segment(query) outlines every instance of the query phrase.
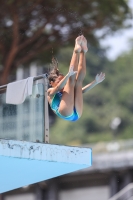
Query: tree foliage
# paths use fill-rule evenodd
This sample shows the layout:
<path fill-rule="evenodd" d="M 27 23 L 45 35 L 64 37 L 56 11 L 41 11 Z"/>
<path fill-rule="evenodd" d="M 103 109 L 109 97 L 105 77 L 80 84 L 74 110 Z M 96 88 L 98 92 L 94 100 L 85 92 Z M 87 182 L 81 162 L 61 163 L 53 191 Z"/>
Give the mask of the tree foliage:
<path fill-rule="evenodd" d="M 133 72 L 133 50 L 127 54 L 121 55 L 116 61 L 112 62 L 108 61 L 105 57 L 100 58 L 98 55 L 90 51 L 87 54 L 87 73 L 86 77 L 85 82 L 88 83 L 94 80 L 94 74 L 98 73 L 102 71 L 106 73 L 106 79 L 102 83 L 98 85 L 83 96 L 84 102 L 84 108 L 82 116 L 77 122 L 68 122 L 58 118 L 56 118 L 56 123 L 50 127 L 50 141 L 53 143 L 67 144 L 74 145 L 86 144 L 91 142 L 106 141 L 121 139 L 127 139 L 132 138 L 133 130 Z M 119 118 L 121 120 L 119 125 L 115 128 L 111 126 L 111 124 L 115 118 Z M 64 57 L 68 55 L 68 49 L 65 49 L 61 54 L 63 53 Z M 62 63 L 60 63 L 60 64 L 62 68 Z M 69 49 L 70 52 L 73 51 Z"/>
<path fill-rule="evenodd" d="M 58 1 L 51 0 L 47 1 L 41 0 L 8 0 L 4 1 L 0 0 L 0 57 L 1 71 L 0 80 L 2 85 L 8 82 L 9 73 L 11 74 L 15 68 L 21 64 L 25 65 L 34 60 L 39 59 L 43 61 L 48 59 L 50 54 L 51 49 L 53 48 L 57 51 L 61 47 L 67 45 L 73 44 L 74 40 L 77 36 L 77 35 L 82 33 L 89 39 L 90 45 L 94 46 L 98 45 L 98 40 L 95 34 L 96 30 L 104 29 L 102 37 L 111 32 L 123 27 L 123 20 L 130 18 L 130 13 L 129 9 L 125 0 L 116 0 L 115 3 L 110 0 L 102 0 L 98 1 L 88 0 L 77 1 L 75 0 L 71 1 L 57 0 Z"/>

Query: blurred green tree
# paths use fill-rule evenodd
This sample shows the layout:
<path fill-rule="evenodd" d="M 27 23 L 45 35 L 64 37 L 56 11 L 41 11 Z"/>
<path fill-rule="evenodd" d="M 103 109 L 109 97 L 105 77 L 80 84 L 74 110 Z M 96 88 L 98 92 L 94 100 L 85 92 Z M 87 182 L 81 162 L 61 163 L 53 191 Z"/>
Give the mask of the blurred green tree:
<path fill-rule="evenodd" d="M 101 141 L 107 141 L 121 139 L 127 139 L 132 138 L 133 128 L 133 74 L 132 76 L 133 68 L 133 49 L 131 51 L 122 55 L 116 60 L 112 62 L 108 61 L 104 56 L 101 60 L 98 55 L 94 52 L 89 51 L 86 55 L 87 59 L 87 72 L 85 80 L 85 85 L 93 80 L 94 80 L 95 75 L 101 71 L 105 72 L 106 76 L 105 80 L 87 93 L 83 95 L 84 101 L 84 107 L 82 117 L 76 122 L 68 122 L 61 119 L 57 117 L 55 123 L 51 125 L 50 133 L 51 135 L 51 142 L 54 143 L 77 145 L 84 144 Z M 64 48 L 59 55 L 59 59 L 63 51 L 63 54 L 67 61 L 67 56 L 70 56 L 70 48 Z M 120 118 L 120 123 L 115 128 L 111 125 L 112 121 L 116 118 Z M 62 60 L 63 61 L 59 63 L 61 67 L 66 63 Z"/>
<path fill-rule="evenodd" d="M 110 0 L 93 1 L 93 0 L 85 1 L 87 0 L 78 1 L 74 0 L 72 1 L 56 0 L 58 1 L 51 0 L 47 1 L 41 0 L 8 0 L 4 1 L 0 0 L 0 59 L 1 65 L 0 84 L 4 84 L 8 82 L 9 73 L 12 73 L 13 70 L 21 64 L 26 64 L 39 58 L 43 62 L 48 60 L 49 56 L 50 49 L 55 48 L 57 51 L 61 46 L 73 44 L 75 38 L 79 34 L 83 34 L 89 39 L 90 45 L 98 46 L 98 39 L 95 34 L 95 31 L 98 30 L 103 29 L 101 37 L 104 37 L 105 35 L 124 27 L 123 22 L 126 19 L 130 18 L 130 10 L 125 0 L 116 0 L 115 3 Z"/>

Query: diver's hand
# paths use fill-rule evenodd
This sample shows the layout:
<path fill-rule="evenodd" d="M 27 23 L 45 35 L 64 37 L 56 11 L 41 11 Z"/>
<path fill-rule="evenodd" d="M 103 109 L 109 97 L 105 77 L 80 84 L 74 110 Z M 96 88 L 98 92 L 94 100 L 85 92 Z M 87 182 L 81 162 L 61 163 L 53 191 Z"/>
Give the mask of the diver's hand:
<path fill-rule="evenodd" d="M 69 74 L 69 77 L 76 74 L 77 72 L 78 71 L 73 71 L 74 66 L 71 66 L 69 69 L 68 76 Z"/>
<path fill-rule="evenodd" d="M 104 73 L 100 72 L 102 73 L 96 75 L 95 80 L 97 84 L 102 82 L 105 78 L 105 73 Z"/>

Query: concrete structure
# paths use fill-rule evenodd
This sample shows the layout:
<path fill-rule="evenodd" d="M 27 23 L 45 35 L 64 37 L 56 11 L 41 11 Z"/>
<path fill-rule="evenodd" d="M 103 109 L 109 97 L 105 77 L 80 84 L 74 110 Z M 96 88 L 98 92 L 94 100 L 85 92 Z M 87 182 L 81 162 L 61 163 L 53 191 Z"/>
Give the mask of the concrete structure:
<path fill-rule="evenodd" d="M 22 187 L 18 189 L 2 194 L 1 200 L 19 200 L 23 199 L 28 200 L 79 200 L 97 200 L 101 199 L 103 200 L 107 200 L 112 197 L 126 187 L 130 188 L 133 181 L 133 143 L 132 139 L 127 141 L 121 141 L 116 143 L 112 142 L 108 143 L 101 143 L 93 145 L 89 145 L 93 150 L 93 162 L 91 167 L 71 173 L 50 179 L 51 180 L 42 181 L 36 184 L 29 185 L 26 187 Z M 127 195 L 130 198 L 126 198 L 126 200 L 133 200 L 133 190 L 129 189 L 120 199 L 112 199 L 115 200 L 124 200 Z"/>
<path fill-rule="evenodd" d="M 20 141 L 6 140 L 0 139 L 0 161 L 1 165 L 0 170 L 0 193 L 15 189 L 20 187 L 38 182 L 62 175 L 68 173 L 81 169 L 89 167 L 92 165 L 91 160 L 92 160 L 91 149 L 87 148 L 72 147 L 47 144 L 37 143 L 26 142 Z"/>

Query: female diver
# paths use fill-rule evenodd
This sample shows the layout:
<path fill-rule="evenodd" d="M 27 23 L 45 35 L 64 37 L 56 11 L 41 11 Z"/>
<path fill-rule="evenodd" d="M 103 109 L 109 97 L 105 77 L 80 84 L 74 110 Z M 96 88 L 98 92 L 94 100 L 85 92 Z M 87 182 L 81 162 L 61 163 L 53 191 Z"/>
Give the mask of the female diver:
<path fill-rule="evenodd" d="M 88 51 L 86 38 L 82 35 L 78 37 L 77 37 L 75 41 L 75 46 L 73 52 L 73 53 L 70 64 L 69 70 L 66 76 L 60 73 L 59 72 L 58 68 L 56 66 L 49 74 L 49 84 L 51 85 L 51 89 L 50 87 L 47 92 L 48 96 L 48 101 L 52 110 L 53 110 L 56 115 L 65 120 L 74 121 L 78 120 L 81 117 L 83 108 L 83 96 L 82 94 L 88 91 L 101 82 L 105 79 L 105 73 L 103 73 L 97 74 L 94 81 L 82 88 L 82 84 L 86 74 L 86 60 L 85 56 L 87 51 Z"/>

